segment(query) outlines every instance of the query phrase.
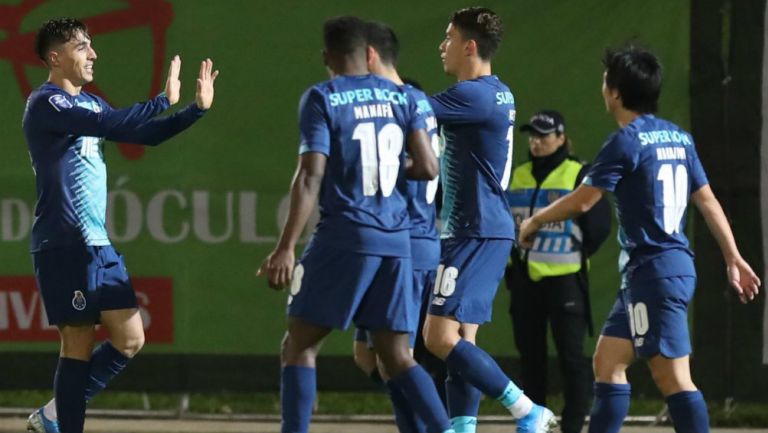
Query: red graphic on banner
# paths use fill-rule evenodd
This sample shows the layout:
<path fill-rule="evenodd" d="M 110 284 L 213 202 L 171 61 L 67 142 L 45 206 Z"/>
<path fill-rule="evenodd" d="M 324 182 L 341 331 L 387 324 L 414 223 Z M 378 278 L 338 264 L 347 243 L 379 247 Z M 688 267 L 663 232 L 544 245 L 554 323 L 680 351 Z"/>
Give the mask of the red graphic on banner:
<path fill-rule="evenodd" d="M 49 326 L 43 303 L 33 276 L 0 276 L 0 341 L 30 342 L 35 341 L 59 341 L 59 336 L 55 326 Z M 148 343 L 172 343 L 174 339 L 173 324 L 173 313 L 172 278 L 162 277 L 139 277 L 131 279 L 136 292 L 141 316 L 143 320 L 146 339 Z M 99 330 L 98 337 L 103 339 L 109 336 L 103 327 Z"/>
<path fill-rule="evenodd" d="M 160 92 L 163 81 L 163 70 L 166 41 L 166 33 L 173 19 L 172 5 L 164 0 L 121 0 L 126 4 L 125 8 L 81 19 L 89 27 L 89 33 L 93 37 L 103 34 L 145 26 L 151 29 L 153 49 L 151 83 L 147 97 L 152 97 Z M 35 54 L 34 43 L 36 30 L 21 34 L 20 28 L 24 18 L 41 5 L 47 3 L 47 0 L 24 0 L 17 5 L 0 5 L 0 29 L 6 33 L 6 38 L 0 42 L 0 59 L 10 60 L 15 77 L 23 97 L 26 98 L 33 89 L 24 71 L 25 67 L 45 67 Z M 118 147 L 122 155 L 129 160 L 140 159 L 145 151 L 142 146 L 120 143 Z M 108 98 L 97 85 L 92 83 L 89 87 L 89 91 L 100 96 L 109 102 Z"/>

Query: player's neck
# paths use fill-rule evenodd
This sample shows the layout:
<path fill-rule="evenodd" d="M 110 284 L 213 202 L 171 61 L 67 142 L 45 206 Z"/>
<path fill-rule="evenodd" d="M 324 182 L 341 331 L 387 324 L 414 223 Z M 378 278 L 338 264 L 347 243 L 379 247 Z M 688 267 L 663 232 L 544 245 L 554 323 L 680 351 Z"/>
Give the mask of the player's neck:
<path fill-rule="evenodd" d="M 357 56 L 346 56 L 338 61 L 338 68 L 333 68 L 336 72 L 337 75 L 359 76 L 369 74 L 367 62 L 365 57 Z"/>
<path fill-rule="evenodd" d="M 612 113 L 613 117 L 622 128 L 625 127 L 641 115 L 634 111 L 628 110 L 622 107 L 620 107 L 615 109 Z"/>
<path fill-rule="evenodd" d="M 491 63 L 477 59 L 469 59 L 458 72 L 456 76 L 458 81 L 472 80 L 484 76 L 492 75 Z"/>
<path fill-rule="evenodd" d="M 393 82 L 398 85 L 402 85 L 404 84 L 401 78 L 395 69 L 391 67 L 385 67 L 378 71 L 379 73 L 373 72 L 378 75 L 383 77 Z"/>
<path fill-rule="evenodd" d="M 48 77 L 48 81 L 57 86 L 72 96 L 76 96 L 80 94 L 82 86 L 77 86 L 73 84 L 71 80 L 61 77 L 54 73 L 50 72 Z"/>

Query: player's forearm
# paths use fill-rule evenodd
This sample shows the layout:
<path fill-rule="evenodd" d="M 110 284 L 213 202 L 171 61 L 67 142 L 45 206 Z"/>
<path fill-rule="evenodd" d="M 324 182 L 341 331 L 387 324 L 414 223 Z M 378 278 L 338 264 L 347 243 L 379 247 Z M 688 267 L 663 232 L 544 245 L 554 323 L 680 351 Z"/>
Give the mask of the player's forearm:
<path fill-rule="evenodd" d="M 740 257 L 740 255 L 731 229 L 726 216 L 718 201 L 710 191 L 704 192 L 697 192 L 692 196 L 693 200 L 703 217 L 710 231 L 717 243 L 726 262 L 730 262 Z"/>
<path fill-rule="evenodd" d="M 320 187 L 321 177 L 310 175 L 302 170 L 298 170 L 292 182 L 288 217 L 278 243 L 277 249 L 288 249 L 293 250 L 300 237 L 315 206 Z"/>
<path fill-rule="evenodd" d="M 532 219 L 540 226 L 548 223 L 561 221 L 576 218 L 590 209 L 587 207 L 573 196 L 573 194 L 568 194 L 554 202 L 534 215 Z"/>
<path fill-rule="evenodd" d="M 138 103 L 126 108 L 113 110 L 108 114 L 115 121 L 120 119 L 121 123 L 128 122 L 136 124 L 146 122 L 169 108 L 171 104 L 164 92 L 147 101 Z"/>
<path fill-rule="evenodd" d="M 155 146 L 185 130 L 203 116 L 206 111 L 199 109 L 195 104 L 191 104 L 173 115 L 160 118 L 155 118 L 137 125 L 132 122 L 127 122 L 111 130 L 105 137 L 110 140 L 126 142 L 146 145 Z"/>

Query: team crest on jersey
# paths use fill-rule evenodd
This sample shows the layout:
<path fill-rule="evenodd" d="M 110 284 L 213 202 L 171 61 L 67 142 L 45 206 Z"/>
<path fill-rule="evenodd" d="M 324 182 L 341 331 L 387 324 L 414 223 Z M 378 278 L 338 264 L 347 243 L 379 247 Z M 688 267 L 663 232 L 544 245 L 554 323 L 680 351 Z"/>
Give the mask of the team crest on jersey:
<path fill-rule="evenodd" d="M 73 107 L 72 103 L 63 95 L 59 94 L 55 94 L 48 98 L 50 104 L 58 111 L 69 109 Z"/>
<path fill-rule="evenodd" d="M 77 290 L 74 292 L 74 296 L 72 300 L 72 305 L 75 310 L 79 311 L 83 311 L 86 307 L 86 300 L 84 295 L 82 291 Z"/>
<path fill-rule="evenodd" d="M 561 195 L 558 191 L 549 191 L 547 197 L 549 202 L 551 203 L 559 199 Z"/>

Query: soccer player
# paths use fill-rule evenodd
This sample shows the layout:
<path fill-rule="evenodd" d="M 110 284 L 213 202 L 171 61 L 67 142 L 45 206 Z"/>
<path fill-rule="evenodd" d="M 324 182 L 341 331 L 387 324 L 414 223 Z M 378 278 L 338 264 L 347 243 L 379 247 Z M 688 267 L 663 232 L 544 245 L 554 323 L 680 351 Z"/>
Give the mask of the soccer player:
<path fill-rule="evenodd" d="M 687 307 L 694 293 L 696 275 L 691 252 L 684 232 L 687 204 L 691 200 L 700 211 L 723 253 L 730 282 L 742 302 L 746 303 L 758 293 L 760 281 L 747 263 L 742 259 L 723 211 L 709 185 L 690 134 L 671 122 L 654 116 L 662 84 L 662 68 L 658 59 L 647 50 L 630 46 L 617 50 L 608 50 L 603 60 L 605 68 L 602 93 L 606 108 L 620 126 L 619 130 L 609 136 L 596 158 L 582 185 L 522 223 L 520 233 L 521 243 L 530 245 L 531 236 L 545 224 L 573 218 L 588 210 L 607 192 L 615 193 L 620 224 L 619 241 L 622 250 L 619 259 L 622 280 L 617 299 L 602 330 L 594 355 L 595 395 L 589 428 L 590 433 L 618 432 L 627 413 L 630 399 L 630 388 L 625 372 L 636 357 L 647 361 L 655 382 L 666 400 L 676 432 L 709 432 L 708 417 L 705 401 L 691 379 L 689 360 L 691 348 L 688 330 Z"/>
<path fill-rule="evenodd" d="M 105 162 L 102 147 L 104 139 L 151 145 L 156 145 L 188 128 L 212 106 L 215 76 L 210 59 L 202 62 L 198 78 L 195 103 L 168 117 L 155 117 L 179 100 L 180 84 L 178 77 L 181 61 L 177 55 L 171 62 L 165 92 L 150 100 L 124 109 L 113 109 L 104 99 L 83 90 L 83 86 L 93 80 L 96 56 L 86 26 L 77 19 L 65 18 L 47 21 L 37 33 L 36 52 L 49 70 L 48 81 L 29 95 L 23 118 L 23 127 L 36 177 L 37 203 L 31 239 L 31 249 L 36 278 L 50 323 L 57 326 L 61 336 L 61 350 L 54 380 L 54 399 L 29 417 L 27 429 L 38 432 L 78 433 L 83 431 L 86 403 L 122 370 L 143 345 L 144 334 L 135 294 L 126 270 L 124 259 L 111 245 L 105 227 L 107 195 Z M 100 323 L 109 331 L 109 340 L 94 348 L 96 323 Z"/>
<path fill-rule="evenodd" d="M 419 180 L 407 180 L 407 198 L 408 211 L 411 223 L 410 233 L 413 291 L 408 301 L 417 306 L 423 305 L 424 294 L 428 295 L 434 282 L 440 254 L 439 235 L 436 226 L 435 196 L 439 179 L 437 177 L 429 181 Z M 416 103 L 419 115 L 425 118 L 428 133 L 434 154 L 439 156 L 439 139 L 436 133 L 436 121 L 426 95 L 414 85 L 405 83 L 396 70 L 396 66 L 399 54 L 399 41 L 393 30 L 384 23 L 370 21 L 367 25 L 368 37 L 368 69 L 371 73 L 385 78 L 396 84 Z M 361 329 L 357 329 L 354 347 L 355 362 L 375 383 L 383 384 L 377 365 L 376 357 L 370 346 L 368 333 Z M 387 386 L 393 405 L 397 424 L 401 433 L 423 431 L 423 423 L 416 418 L 405 397 L 387 382 Z M 410 339 L 410 347 L 413 348 L 417 335 L 418 329 L 416 325 L 409 331 Z"/>
<path fill-rule="evenodd" d="M 479 326 L 491 319 L 493 300 L 515 237 L 514 222 L 505 198 L 505 191 L 510 178 L 512 158 L 512 138 L 515 114 L 514 98 L 508 87 L 491 72 L 491 60 L 500 43 L 503 31 L 500 17 L 487 8 L 471 7 L 453 13 L 440 49 L 444 70 L 457 78 L 458 83 L 429 99 L 445 141 L 442 163 L 443 195 L 441 257 L 424 331 L 427 349 L 445 361 L 448 369 L 447 399 L 454 430 L 474 433 L 481 392 L 500 401 L 516 418 L 518 432 L 545 432 L 555 425 L 554 416 L 550 410 L 534 404 L 505 374 L 486 352 L 475 346 L 475 337 Z"/>
<path fill-rule="evenodd" d="M 365 22 L 355 17 L 338 17 L 324 23 L 324 60 L 332 79 L 313 86 L 302 96 L 299 109 L 301 140 L 298 166 L 292 183 L 289 215 L 277 246 L 258 271 L 267 276 L 271 287 L 280 288 L 290 283 L 288 326 L 281 352 L 282 433 L 305 433 L 308 429 L 316 387 L 315 359 L 323 339 L 334 329 L 344 329 L 352 322 L 371 333 L 374 348 L 393 387 L 405 397 L 431 433 L 454 432 L 430 377 L 411 357 L 408 346 L 408 331 L 414 328 L 419 309 L 412 302 L 412 276 L 405 174 L 412 178 L 428 180 L 438 176 L 438 163 L 430 144 L 423 115 L 418 114 L 416 103 L 392 81 L 367 73 L 367 30 Z M 318 196 L 321 218 L 298 266 L 294 262 L 294 248 Z M 406 137 L 409 157 L 405 156 Z"/>

